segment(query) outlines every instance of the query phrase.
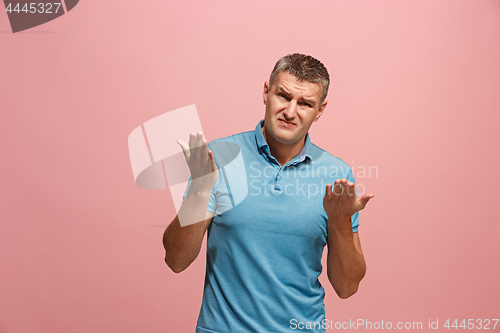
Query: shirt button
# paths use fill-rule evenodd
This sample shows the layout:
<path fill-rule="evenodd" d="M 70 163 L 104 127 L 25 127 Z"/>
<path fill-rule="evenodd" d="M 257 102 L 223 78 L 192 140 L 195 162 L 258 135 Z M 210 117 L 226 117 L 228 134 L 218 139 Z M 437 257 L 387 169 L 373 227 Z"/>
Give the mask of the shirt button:
<path fill-rule="evenodd" d="M 273 191 L 273 194 L 278 195 L 280 195 L 282 192 L 282 185 L 280 184 L 276 184 Z"/>

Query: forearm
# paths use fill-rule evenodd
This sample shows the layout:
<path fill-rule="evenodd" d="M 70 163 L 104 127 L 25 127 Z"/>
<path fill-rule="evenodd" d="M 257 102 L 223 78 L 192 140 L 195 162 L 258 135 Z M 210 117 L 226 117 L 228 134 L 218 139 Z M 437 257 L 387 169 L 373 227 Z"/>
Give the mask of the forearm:
<path fill-rule="evenodd" d="M 340 298 L 347 298 L 354 294 L 357 290 L 360 282 L 364 277 L 366 270 L 366 264 L 361 249 L 357 249 L 354 239 L 354 234 L 352 231 L 351 222 L 350 218 L 343 221 L 328 221 L 328 252 L 327 265 L 328 277 L 330 282 Z"/>
<path fill-rule="evenodd" d="M 177 215 L 164 232 L 163 239 L 163 245 L 166 251 L 165 258 L 166 264 L 176 273 L 183 271 L 195 260 L 199 253 L 205 232 L 211 219 L 212 215 L 208 215 L 207 208 L 210 196 L 210 190 L 197 188 L 191 185 L 184 201 Z"/>

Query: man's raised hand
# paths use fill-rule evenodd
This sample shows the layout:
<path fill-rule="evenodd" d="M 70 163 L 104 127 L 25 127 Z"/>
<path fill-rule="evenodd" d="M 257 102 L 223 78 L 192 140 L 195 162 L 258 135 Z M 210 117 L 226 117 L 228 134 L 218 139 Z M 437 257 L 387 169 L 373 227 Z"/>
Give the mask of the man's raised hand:
<path fill-rule="evenodd" d="M 329 184 L 326 186 L 325 193 L 323 200 L 323 205 L 326 213 L 327 213 L 329 221 L 350 219 L 353 214 L 365 208 L 366 205 L 370 199 L 374 197 L 374 195 L 370 193 L 365 194 L 360 198 L 358 199 L 355 192 L 355 185 L 353 182 L 349 182 L 344 178 L 342 179 L 337 179 L 333 185 Z"/>
<path fill-rule="evenodd" d="M 182 148 L 185 158 L 191 173 L 191 182 L 202 188 L 211 190 L 217 181 L 218 177 L 217 167 L 215 163 L 213 152 L 208 149 L 208 144 L 204 137 L 202 132 L 190 133 L 189 145 L 179 138 L 177 142 Z"/>

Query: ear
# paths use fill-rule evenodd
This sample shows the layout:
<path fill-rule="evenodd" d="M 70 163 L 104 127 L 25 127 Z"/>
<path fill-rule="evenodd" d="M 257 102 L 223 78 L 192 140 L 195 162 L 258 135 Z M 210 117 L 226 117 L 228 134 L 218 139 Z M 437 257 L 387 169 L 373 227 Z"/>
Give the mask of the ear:
<path fill-rule="evenodd" d="M 326 106 L 328 102 L 325 100 L 320 107 L 316 116 L 314 120 L 315 123 L 320 118 L 323 113 Z"/>
<path fill-rule="evenodd" d="M 267 99 L 269 91 L 269 85 L 267 81 L 265 83 L 264 81 L 263 97 L 263 101 L 266 106 L 267 104 Z"/>

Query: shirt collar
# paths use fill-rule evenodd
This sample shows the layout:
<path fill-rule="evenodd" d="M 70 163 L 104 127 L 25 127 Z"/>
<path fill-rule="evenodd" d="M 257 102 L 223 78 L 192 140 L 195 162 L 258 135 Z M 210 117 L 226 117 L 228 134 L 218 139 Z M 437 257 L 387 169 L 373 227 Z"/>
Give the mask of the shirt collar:
<path fill-rule="evenodd" d="M 264 124 L 263 118 L 257 125 L 255 129 L 255 134 L 258 150 L 265 153 L 269 156 L 270 152 L 269 147 L 266 141 L 262 132 L 262 128 Z M 311 160 L 311 149 L 312 144 L 310 140 L 309 133 L 307 133 L 306 136 L 305 143 L 301 151 L 298 156 L 292 159 L 291 162 L 297 159 L 297 162 L 303 162 L 307 156 Z"/>

